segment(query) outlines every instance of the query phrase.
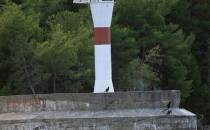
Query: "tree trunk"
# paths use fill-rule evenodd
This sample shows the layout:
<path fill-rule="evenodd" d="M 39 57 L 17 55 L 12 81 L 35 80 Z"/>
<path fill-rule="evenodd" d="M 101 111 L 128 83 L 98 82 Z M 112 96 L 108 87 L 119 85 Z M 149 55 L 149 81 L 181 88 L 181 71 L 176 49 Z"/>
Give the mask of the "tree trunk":
<path fill-rule="evenodd" d="M 25 57 L 23 56 L 24 67 L 23 65 L 24 69 L 27 79 L 29 87 L 34 95 L 36 94 L 34 87 L 33 87 L 31 79 L 29 73 L 27 66 Z"/>
<path fill-rule="evenodd" d="M 55 72 L 53 75 L 53 93 L 56 93 L 56 84 L 57 74 Z"/>

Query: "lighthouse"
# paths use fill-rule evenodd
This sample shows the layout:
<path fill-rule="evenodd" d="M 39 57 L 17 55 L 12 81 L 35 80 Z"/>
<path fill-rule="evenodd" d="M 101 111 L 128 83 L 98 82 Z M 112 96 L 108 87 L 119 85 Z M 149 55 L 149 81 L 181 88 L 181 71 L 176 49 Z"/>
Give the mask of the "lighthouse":
<path fill-rule="evenodd" d="M 114 0 L 75 0 L 72 2 L 80 4 L 88 4 L 90 5 L 92 17 L 94 25 L 94 36 L 95 46 L 94 44 L 95 50 L 95 78 L 94 93 L 114 92 L 114 89 L 112 79 L 112 71 L 111 52 L 111 24 L 113 12 L 114 4 Z"/>

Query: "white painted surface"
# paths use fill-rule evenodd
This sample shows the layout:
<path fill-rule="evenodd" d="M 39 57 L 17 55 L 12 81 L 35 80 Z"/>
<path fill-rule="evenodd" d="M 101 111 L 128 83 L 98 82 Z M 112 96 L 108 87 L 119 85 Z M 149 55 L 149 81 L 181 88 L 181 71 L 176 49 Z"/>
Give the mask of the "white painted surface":
<path fill-rule="evenodd" d="M 102 0 L 89 0 L 93 3 L 96 2 L 100 2 L 105 3 L 114 2 L 114 0 L 108 0 L 110 1 Z"/>
<path fill-rule="evenodd" d="M 187 109 L 180 109 L 180 113 L 181 111 L 184 115 L 195 116 L 197 116 L 191 112 L 186 110 Z"/>
<path fill-rule="evenodd" d="M 103 93 L 105 92 L 108 87 L 109 89 L 108 93 L 109 92 L 114 92 L 114 90 L 112 80 L 112 76 L 111 57 L 111 44 L 107 45 L 95 45 L 95 82 L 94 93 Z M 97 27 L 110 27 L 111 25 L 112 18 L 114 5 L 114 0 L 110 1 L 94 0 L 74 0 L 74 3 L 81 3 L 79 4 L 86 3 L 90 3 L 90 5 L 93 21 L 95 29 Z"/>
<path fill-rule="evenodd" d="M 96 76 L 96 80 L 112 79 L 110 78 L 112 78 L 111 61 L 111 46 L 110 44 L 108 45 L 95 45 L 95 62 Z"/>
<path fill-rule="evenodd" d="M 94 3 L 90 3 L 91 11 L 94 24 L 94 27 L 109 27 L 111 26 L 112 16 L 113 12 L 114 2 L 108 2 L 100 3 L 96 3 L 92 2 Z"/>
<path fill-rule="evenodd" d="M 111 79 L 107 80 L 95 80 L 94 93 L 106 93 L 105 90 L 106 92 L 107 87 L 109 87 L 109 91 L 107 93 L 113 93 L 114 91 L 113 84 Z"/>
<path fill-rule="evenodd" d="M 73 3 L 82 4 L 86 4 L 90 3 L 90 0 L 73 0 Z"/>
<path fill-rule="evenodd" d="M 111 54 L 111 44 L 107 45 L 95 45 L 95 82 L 94 93 L 104 93 L 107 88 L 109 87 L 109 92 L 114 92 L 114 90 L 112 80 L 112 71 Z"/>
<path fill-rule="evenodd" d="M 91 2 L 92 3 L 107 3 L 114 2 L 114 0 L 105 1 L 103 0 L 73 0 L 73 3 L 82 4 L 87 4 Z"/>

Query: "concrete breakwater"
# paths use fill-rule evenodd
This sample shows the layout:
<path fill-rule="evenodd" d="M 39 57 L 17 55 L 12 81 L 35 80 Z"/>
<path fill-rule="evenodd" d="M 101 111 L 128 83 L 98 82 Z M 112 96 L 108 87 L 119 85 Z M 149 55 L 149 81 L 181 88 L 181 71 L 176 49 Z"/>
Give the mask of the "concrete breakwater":
<path fill-rule="evenodd" d="M 197 128 L 196 116 L 192 113 L 184 109 L 179 109 L 180 97 L 180 91 L 149 91 L 147 92 L 123 92 L 115 93 L 95 94 L 91 93 L 77 94 L 60 94 L 30 95 L 11 96 L 5 97 L 0 97 L 0 130 L 196 130 Z M 171 108 L 172 112 L 169 116 L 163 111 L 169 102 L 171 102 Z"/>

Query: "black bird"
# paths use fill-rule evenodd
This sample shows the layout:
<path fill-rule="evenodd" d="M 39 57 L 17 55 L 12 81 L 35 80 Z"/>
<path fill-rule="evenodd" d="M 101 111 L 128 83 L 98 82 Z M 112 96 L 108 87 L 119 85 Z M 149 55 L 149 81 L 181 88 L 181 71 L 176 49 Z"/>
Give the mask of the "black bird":
<path fill-rule="evenodd" d="M 167 108 L 162 111 L 163 112 L 168 112 L 165 114 L 170 115 L 172 112 L 172 110 L 170 110 L 171 106 L 171 102 L 170 100 L 166 106 Z"/>
<path fill-rule="evenodd" d="M 168 110 L 167 113 L 167 115 L 171 115 L 172 114 L 172 110 Z"/>
<path fill-rule="evenodd" d="M 165 108 L 162 112 L 164 112 L 170 109 L 171 107 L 171 102 L 170 100 L 166 106 L 166 110 Z"/>
<path fill-rule="evenodd" d="M 169 101 L 168 105 L 167 103 L 167 108 L 170 109 L 171 107 L 171 101 Z"/>
<path fill-rule="evenodd" d="M 109 86 L 105 91 L 106 93 L 109 92 Z"/>

